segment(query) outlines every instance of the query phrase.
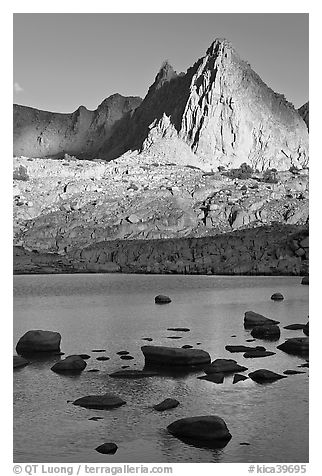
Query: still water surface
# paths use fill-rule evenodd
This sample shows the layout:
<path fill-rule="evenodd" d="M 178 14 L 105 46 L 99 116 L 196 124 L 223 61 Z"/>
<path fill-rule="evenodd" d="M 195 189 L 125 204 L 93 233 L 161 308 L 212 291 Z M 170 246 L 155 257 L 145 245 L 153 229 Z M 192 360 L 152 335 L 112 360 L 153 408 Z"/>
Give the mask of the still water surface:
<path fill-rule="evenodd" d="M 308 322 L 308 286 L 301 286 L 299 277 L 234 277 L 94 274 L 90 275 L 14 276 L 14 345 L 28 329 L 58 330 L 62 336 L 61 349 L 67 354 L 88 353 L 91 357 L 84 372 L 77 376 L 57 375 L 49 369 L 60 356 L 33 362 L 27 367 L 14 371 L 14 462 L 188 462 L 274 462 L 295 463 L 308 461 L 308 368 L 298 369 L 305 359 L 285 354 L 275 347 L 287 337 L 303 336 L 302 332 L 282 329 L 287 324 Z M 155 345 L 181 346 L 187 343 L 208 351 L 212 358 L 233 358 L 252 371 L 263 367 L 280 373 L 287 369 L 304 370 L 304 374 L 292 376 L 268 385 L 259 385 L 249 379 L 232 386 L 232 377 L 227 377 L 222 385 L 196 379 L 204 372 L 198 371 L 182 375 L 165 375 L 137 380 L 113 379 L 108 374 L 126 365 L 134 369 L 143 369 L 144 361 L 140 346 L 148 344 L 142 337 L 152 337 Z M 233 436 L 224 449 L 197 448 L 180 441 L 166 432 L 167 425 L 180 417 L 217 414 L 224 419 Z M 281 321 L 281 339 L 277 342 L 257 341 L 248 345 L 264 345 L 269 350 L 276 351 L 276 355 L 259 359 L 244 359 L 243 354 L 231 354 L 224 349 L 227 344 L 246 344 L 251 335 L 243 326 L 243 315 L 249 309 Z M 110 411 L 90 410 L 67 403 L 87 394 L 116 393 L 128 404 Z M 177 398 L 181 403 L 176 409 L 158 413 L 150 407 L 168 397 Z M 115 455 L 100 455 L 94 448 L 105 442 L 114 442 L 119 446 Z M 172 304 L 160 306 L 154 304 L 155 294 L 171 295 Z M 124 361 L 115 353 L 127 349 L 135 360 Z M 270 301 L 270 295 L 278 290 L 286 297 L 283 302 Z M 166 329 L 175 326 L 189 327 L 192 331 L 179 334 Z M 99 362 L 95 358 L 106 354 L 111 360 Z M 92 349 L 107 349 L 103 354 L 92 353 Z M 167 339 L 172 335 L 183 335 L 179 340 Z M 103 420 L 88 420 L 94 416 L 102 416 Z M 86 372 L 92 368 L 100 369 L 97 373 Z"/>

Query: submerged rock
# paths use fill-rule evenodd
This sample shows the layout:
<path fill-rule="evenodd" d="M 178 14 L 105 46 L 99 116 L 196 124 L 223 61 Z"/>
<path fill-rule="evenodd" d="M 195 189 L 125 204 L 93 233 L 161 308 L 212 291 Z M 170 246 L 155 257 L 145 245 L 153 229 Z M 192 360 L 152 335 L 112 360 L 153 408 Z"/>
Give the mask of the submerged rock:
<path fill-rule="evenodd" d="M 299 338 L 293 338 L 287 339 L 284 343 L 280 344 L 277 348 L 287 353 L 296 355 L 300 355 L 307 354 L 309 351 L 309 337 L 303 337 Z"/>
<path fill-rule="evenodd" d="M 275 293 L 271 296 L 271 300 L 279 301 L 284 300 L 284 296 L 280 293 L 278 292 L 279 293 Z"/>
<path fill-rule="evenodd" d="M 239 382 L 239 381 L 243 381 L 247 379 L 248 379 L 248 377 L 244 375 L 239 374 L 235 374 L 233 380 L 233 382 L 231 383 L 235 384 Z"/>
<path fill-rule="evenodd" d="M 305 326 L 305 324 L 291 324 L 283 327 L 285 328 L 283 329 L 292 330 L 302 330 Z"/>
<path fill-rule="evenodd" d="M 146 365 L 152 364 L 159 365 L 177 365 L 188 366 L 206 364 L 210 363 L 211 359 L 209 354 L 207 352 L 200 349 L 189 349 L 177 348 L 162 346 L 142 346 L 141 349 L 144 355 Z"/>
<path fill-rule="evenodd" d="M 274 324 L 279 324 L 279 321 L 267 318 L 264 316 L 255 312 L 251 311 L 246 311 L 244 317 L 244 327 L 247 328 L 251 328 L 257 326 L 267 325 Z"/>
<path fill-rule="evenodd" d="M 129 370 L 122 370 L 111 373 L 109 376 L 115 378 L 122 378 L 135 379 L 149 377 L 156 376 L 159 374 L 156 372 L 144 370 L 139 370 L 131 369 Z"/>
<path fill-rule="evenodd" d="M 45 352 L 51 352 L 60 351 L 61 335 L 57 332 L 52 331 L 34 330 L 30 330 L 23 335 L 19 340 L 16 346 L 16 350 L 18 354 L 30 353 Z"/>
<path fill-rule="evenodd" d="M 273 339 L 279 339 L 280 335 L 280 329 L 277 325 L 273 324 L 269 324 L 271 325 L 262 325 L 256 326 L 252 329 L 251 334 L 252 336 L 256 338 L 272 340 Z"/>
<path fill-rule="evenodd" d="M 186 344 L 181 347 L 184 349 L 193 348 L 193 346 L 188 344 Z"/>
<path fill-rule="evenodd" d="M 163 295 L 157 295 L 155 298 L 155 303 L 158 304 L 164 304 L 171 303 L 171 301 L 170 297 Z"/>
<path fill-rule="evenodd" d="M 275 355 L 275 352 L 267 351 L 256 350 L 252 350 L 245 353 L 243 354 L 244 358 L 259 358 Z"/>
<path fill-rule="evenodd" d="M 281 375 L 266 369 L 260 369 L 253 372 L 249 373 L 249 378 L 258 383 L 272 382 L 281 379 L 286 378 L 286 376 L 285 375 Z"/>
<path fill-rule="evenodd" d="M 215 372 L 213 373 L 198 377 L 198 379 L 203 380 L 209 381 L 218 384 L 222 384 L 224 380 L 224 373 L 220 372 Z"/>
<path fill-rule="evenodd" d="M 266 350 L 265 347 L 261 346 L 257 346 L 253 347 L 251 346 L 237 345 L 228 345 L 224 348 L 228 351 L 232 353 L 241 353 L 251 351 L 264 351 Z M 254 341 L 256 339 L 251 339 L 251 341 Z"/>
<path fill-rule="evenodd" d="M 169 327 L 171 328 L 167 328 L 167 330 L 172 331 L 185 332 L 189 332 L 190 330 L 189 328 L 181 327 Z"/>
<path fill-rule="evenodd" d="M 204 368 L 205 373 L 208 374 L 212 374 L 217 372 L 222 373 L 234 373 L 243 371 L 247 370 L 247 368 L 238 364 L 235 360 L 231 359 L 216 359 L 216 360 L 211 363 L 211 364 Z"/>
<path fill-rule="evenodd" d="M 110 358 L 106 356 L 99 356 L 101 357 L 97 357 L 96 360 L 99 361 L 105 361 L 110 360 Z"/>
<path fill-rule="evenodd" d="M 118 448 L 118 446 L 114 443 L 105 443 L 94 449 L 98 452 L 104 454 L 115 454 Z"/>
<path fill-rule="evenodd" d="M 307 336 L 309 336 L 309 321 L 303 328 L 303 333 Z"/>
<path fill-rule="evenodd" d="M 207 416 L 201 416 L 182 418 L 168 425 L 167 430 L 173 435 L 179 438 L 185 438 L 193 440 L 209 441 L 210 440 L 223 440 L 228 441 L 231 439 L 231 435 L 224 420 L 218 416 L 209 415 Z"/>
<path fill-rule="evenodd" d="M 55 363 L 51 368 L 51 370 L 57 373 L 70 372 L 77 373 L 75 372 L 80 372 L 84 370 L 87 364 L 86 363 L 79 355 L 71 355 L 60 361 Z"/>
<path fill-rule="evenodd" d="M 178 400 L 171 398 L 167 398 L 161 402 L 160 403 L 153 406 L 154 409 L 158 411 L 163 411 L 177 407 L 180 403 Z"/>
<path fill-rule="evenodd" d="M 125 360 L 133 360 L 134 358 L 133 356 L 129 355 L 122 355 L 121 354 L 120 359 Z"/>
<path fill-rule="evenodd" d="M 79 354 L 79 358 L 80 357 L 84 360 L 90 359 L 90 356 L 87 354 Z"/>
<path fill-rule="evenodd" d="M 13 369 L 23 367 L 29 364 L 29 361 L 24 358 L 23 357 L 14 355 L 13 358 Z"/>
<path fill-rule="evenodd" d="M 93 409 L 101 409 L 101 410 L 114 408 L 119 407 L 127 403 L 124 400 L 116 395 L 107 393 L 102 395 L 91 395 L 82 397 L 78 399 L 73 402 L 74 405 L 79 406 L 86 408 Z"/>
<path fill-rule="evenodd" d="M 293 370 L 287 370 L 283 371 L 283 374 L 288 375 L 304 374 L 305 374 L 305 372 Z"/>

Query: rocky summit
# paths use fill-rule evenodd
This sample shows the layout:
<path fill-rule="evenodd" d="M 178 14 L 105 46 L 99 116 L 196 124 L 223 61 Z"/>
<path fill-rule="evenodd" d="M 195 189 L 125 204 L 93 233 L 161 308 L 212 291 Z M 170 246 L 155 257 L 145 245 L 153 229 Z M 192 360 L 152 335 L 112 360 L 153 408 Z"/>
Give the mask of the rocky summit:
<path fill-rule="evenodd" d="M 245 162 L 256 169 L 263 170 L 268 168 L 287 169 L 291 166 L 305 166 L 308 162 L 308 134 L 306 126 L 300 115 L 284 97 L 270 89 L 252 69 L 248 63 L 241 59 L 230 43 L 224 39 L 216 39 L 208 49 L 205 56 L 201 58 L 184 74 L 177 75 L 167 62 L 163 65 L 142 103 L 107 140 L 99 152 L 100 157 L 108 159 L 115 158 L 129 150 L 136 150 L 158 156 L 170 157 L 175 162 L 197 165 L 210 170 L 220 166 L 237 167 Z"/>
<path fill-rule="evenodd" d="M 124 98 L 118 94 L 108 97 L 94 112 L 81 107 L 72 114 L 51 113 L 14 105 L 14 164 L 13 169 L 15 272 L 160 272 L 222 274 L 308 274 L 309 247 L 308 242 L 309 183 L 308 174 L 308 129 L 299 112 L 280 95 L 270 89 L 238 54 L 227 40 L 218 39 L 214 41 L 203 57 L 184 73 L 177 74 L 167 61 L 163 64 L 143 101 L 135 97 Z"/>

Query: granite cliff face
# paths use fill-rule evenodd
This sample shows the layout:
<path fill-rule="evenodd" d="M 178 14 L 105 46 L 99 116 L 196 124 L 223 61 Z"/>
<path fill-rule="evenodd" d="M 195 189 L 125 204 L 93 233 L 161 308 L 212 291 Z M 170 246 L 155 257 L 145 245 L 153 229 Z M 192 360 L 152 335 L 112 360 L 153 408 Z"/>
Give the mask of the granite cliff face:
<path fill-rule="evenodd" d="M 99 149 L 99 157 L 110 160 L 129 150 L 139 150 L 145 154 L 167 157 L 176 163 L 197 165 L 205 169 L 215 169 L 219 166 L 237 167 L 244 162 L 261 171 L 273 167 L 279 170 L 287 170 L 290 166 L 305 167 L 308 162 L 308 133 L 304 122 L 292 105 L 286 101 L 284 97 L 272 91 L 237 53 L 227 40 L 216 39 L 207 51 L 206 55 L 197 61 L 186 73 L 177 75 L 167 62 L 163 65 L 142 103 L 131 116 L 124 119 L 115 131 Z"/>
<path fill-rule="evenodd" d="M 48 112 L 20 105 L 14 105 L 13 114 L 14 145 L 13 152 L 15 156 L 40 157 L 62 157 L 66 154 L 75 155 L 80 158 L 95 158 L 97 152 L 100 147 L 112 133 L 113 129 L 122 118 L 133 110 L 141 103 L 141 99 L 137 97 L 126 97 L 116 94 L 104 100 L 95 111 L 90 111 L 81 105 L 76 111 L 70 114 L 64 114 Z"/>

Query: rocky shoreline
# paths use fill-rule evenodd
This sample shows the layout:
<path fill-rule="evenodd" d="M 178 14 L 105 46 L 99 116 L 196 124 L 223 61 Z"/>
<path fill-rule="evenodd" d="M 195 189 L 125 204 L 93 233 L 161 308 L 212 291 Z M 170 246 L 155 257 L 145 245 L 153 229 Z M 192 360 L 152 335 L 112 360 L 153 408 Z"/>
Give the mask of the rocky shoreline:
<path fill-rule="evenodd" d="M 307 275 L 309 263 L 309 243 L 307 226 L 287 226 L 277 225 L 243 230 L 208 237 L 159 240 L 123 240 L 105 241 L 80 249 L 75 248 L 65 255 L 54 253 L 47 253 L 27 250 L 22 247 L 14 246 L 14 274 L 92 273 L 105 273 L 118 272 L 122 273 L 173 274 L 241 275 Z"/>

